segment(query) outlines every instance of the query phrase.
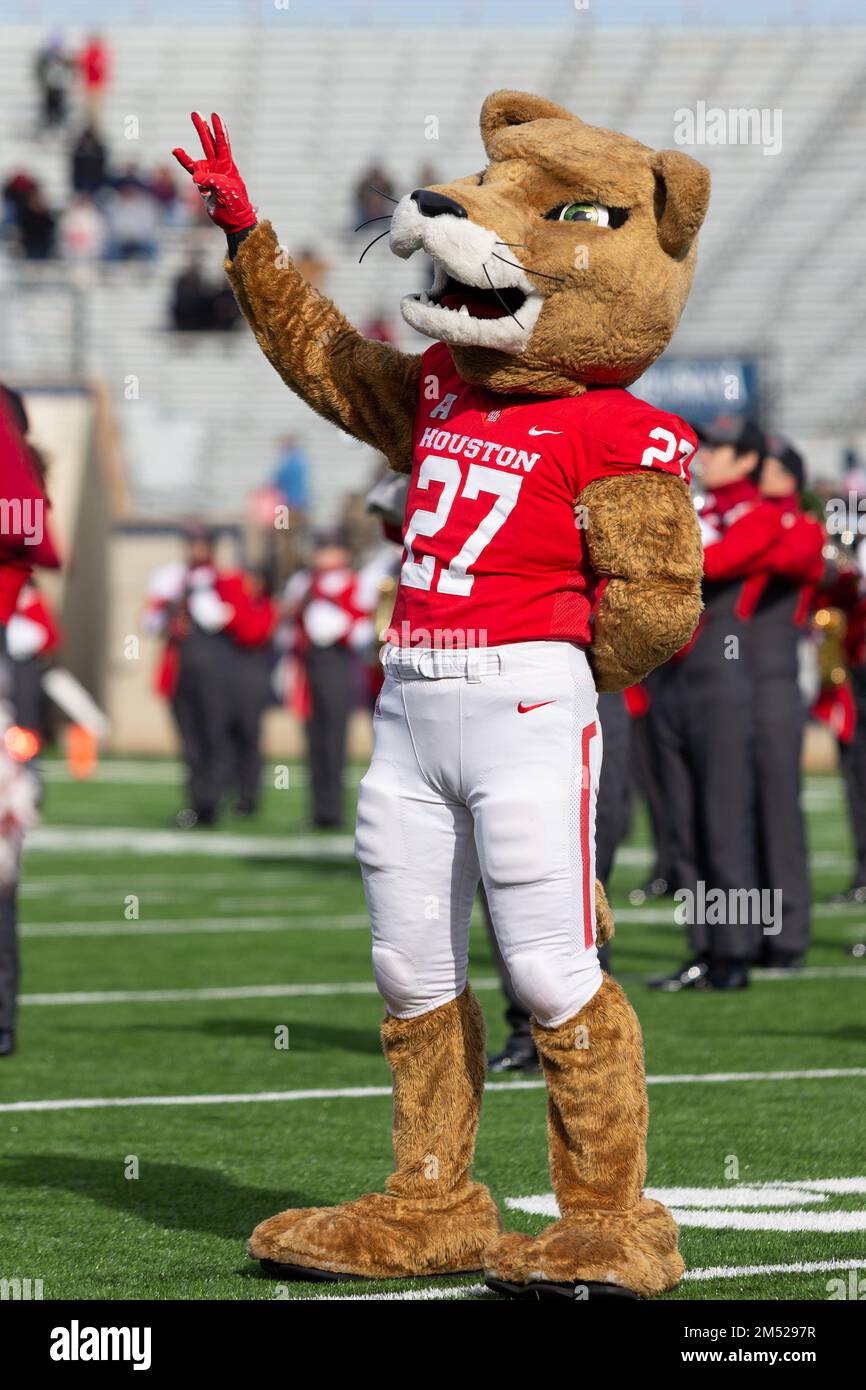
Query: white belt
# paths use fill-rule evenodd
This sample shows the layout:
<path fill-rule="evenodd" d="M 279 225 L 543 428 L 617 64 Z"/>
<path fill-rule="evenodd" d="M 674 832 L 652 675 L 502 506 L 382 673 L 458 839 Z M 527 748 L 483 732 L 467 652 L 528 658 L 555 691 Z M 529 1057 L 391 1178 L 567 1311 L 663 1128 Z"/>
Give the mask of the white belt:
<path fill-rule="evenodd" d="M 498 675 L 502 667 L 502 659 L 499 651 L 488 648 L 447 649 L 431 648 L 403 648 L 387 645 L 383 655 L 383 667 L 387 675 L 399 680 L 463 678 L 471 682 L 477 682 L 490 675 Z"/>

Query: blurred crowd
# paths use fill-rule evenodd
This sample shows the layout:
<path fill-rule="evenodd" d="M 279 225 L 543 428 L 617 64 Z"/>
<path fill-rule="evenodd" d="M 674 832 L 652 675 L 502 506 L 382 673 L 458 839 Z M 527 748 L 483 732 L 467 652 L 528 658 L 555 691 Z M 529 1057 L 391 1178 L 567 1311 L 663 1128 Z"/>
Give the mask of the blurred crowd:
<path fill-rule="evenodd" d="M 170 160 L 149 167 L 121 153 L 106 138 L 105 104 L 113 82 L 114 61 L 107 39 L 94 32 L 75 48 L 58 32 L 52 32 L 34 55 L 35 127 L 30 138 L 31 152 L 0 171 L 0 245 L 29 262 L 60 263 L 75 267 L 120 263 L 148 264 L 158 258 L 167 229 L 193 232 L 207 222 L 200 199 L 188 180 L 178 180 Z M 172 283 L 167 306 L 168 323 L 179 333 L 231 330 L 240 320 L 236 304 L 218 270 L 208 268 L 192 234 L 186 256 Z M 380 158 L 374 158 L 359 174 L 351 192 L 353 223 L 347 231 L 361 250 L 386 232 L 398 196 L 395 181 Z M 293 252 L 300 271 L 317 287 L 325 290 L 331 265 L 316 247 L 303 245 Z M 397 317 L 392 308 L 376 304 L 360 327 L 366 337 L 392 343 L 397 335 Z M 45 173 L 45 147 L 62 150 L 63 182 L 60 192 Z M 428 163 L 419 167 L 412 186 L 423 187 L 437 182 L 437 171 Z"/>
<path fill-rule="evenodd" d="M 92 35 L 78 53 L 68 49 L 61 34 L 52 34 L 36 56 L 34 70 L 38 101 L 38 137 L 62 142 L 65 167 L 64 191 L 51 195 L 38 173 L 25 160 L 7 171 L 2 182 L 2 235 L 16 253 L 33 262 L 59 259 L 76 264 L 110 261 L 150 260 L 158 254 L 161 229 L 165 226 L 194 226 L 203 219 L 200 200 L 185 184 L 180 185 L 168 163 L 149 169 L 128 158 L 118 159 L 111 151 L 102 130 L 104 101 L 111 82 L 112 62 L 107 43 L 98 35 Z"/>

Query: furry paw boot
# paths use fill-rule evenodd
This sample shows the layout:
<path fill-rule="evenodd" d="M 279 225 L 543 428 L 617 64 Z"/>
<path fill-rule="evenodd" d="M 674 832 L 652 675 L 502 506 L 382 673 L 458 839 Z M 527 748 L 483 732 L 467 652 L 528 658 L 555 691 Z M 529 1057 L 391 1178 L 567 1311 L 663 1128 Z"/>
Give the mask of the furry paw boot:
<path fill-rule="evenodd" d="M 581 1298 L 609 1294 L 651 1296 L 674 1287 L 685 1268 L 677 1247 L 677 1228 L 669 1212 L 660 1203 L 642 1197 L 646 1166 L 647 1099 L 642 1040 L 638 1019 L 619 985 L 608 976 L 585 1008 L 555 1029 L 532 1025 L 548 1088 L 548 1130 L 551 1174 L 561 1217 L 536 1237 L 509 1232 L 494 1239 L 485 1254 L 485 1273 L 489 1286 L 512 1296 Z"/>
<path fill-rule="evenodd" d="M 287 1210 L 257 1225 L 247 1245 L 250 1256 L 262 1260 L 266 1272 L 286 1278 L 334 1279 L 349 1278 L 396 1278 L 480 1270 L 484 1251 L 501 1228 L 498 1210 L 486 1187 L 469 1179 L 485 1076 L 484 1022 L 480 1007 L 468 987 L 458 998 L 411 1021 L 387 1017 L 382 1027 L 383 1047 L 392 1071 L 394 1095 L 393 1132 L 396 1172 L 387 1180 L 385 1194 L 369 1194 L 334 1207 Z"/>

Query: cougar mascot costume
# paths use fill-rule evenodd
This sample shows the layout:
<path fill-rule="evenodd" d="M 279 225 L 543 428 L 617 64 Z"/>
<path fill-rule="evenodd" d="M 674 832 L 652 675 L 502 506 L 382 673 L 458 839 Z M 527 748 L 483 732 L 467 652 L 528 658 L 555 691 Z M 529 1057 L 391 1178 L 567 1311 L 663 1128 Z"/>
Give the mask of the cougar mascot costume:
<path fill-rule="evenodd" d="M 205 158 L 174 151 L 229 239 L 227 271 L 243 312 L 266 356 L 293 391 L 333 424 L 384 453 L 395 470 L 411 474 L 404 527 L 404 558 L 375 724 L 375 751 L 360 790 L 356 844 L 372 923 L 374 973 L 386 1007 L 381 1040 L 393 1075 L 395 1171 L 381 1192 L 323 1208 L 286 1210 L 262 1222 L 251 1235 L 249 1253 L 282 1278 L 398 1278 L 483 1270 L 490 1287 L 515 1297 L 649 1296 L 674 1287 L 683 1270 L 674 1221 L 664 1206 L 643 1196 L 648 1111 L 641 1031 L 620 985 L 599 970 L 596 946 L 611 930 L 610 912 L 593 874 L 595 797 L 601 758 L 595 695 L 637 682 L 689 639 L 700 611 L 701 545 L 686 483 L 696 440 L 685 423 L 638 400 L 625 390 L 666 348 L 687 298 L 709 192 L 708 172 L 692 158 L 590 126 L 547 99 L 501 90 L 484 101 L 480 125 L 488 162 L 482 172 L 400 198 L 390 225 L 390 249 L 402 258 L 424 250 L 435 266 L 432 290 L 403 299 L 403 318 L 437 343 L 419 356 L 362 337 L 329 301 L 307 283 L 250 205 L 221 120 L 193 115 Z M 518 993 L 530 1008 L 547 1087 L 550 1166 L 560 1217 L 538 1236 L 504 1232 L 492 1194 L 470 1176 L 485 1075 L 484 1020 L 466 980 L 470 910 L 479 879 L 484 881 L 498 940 Z"/>

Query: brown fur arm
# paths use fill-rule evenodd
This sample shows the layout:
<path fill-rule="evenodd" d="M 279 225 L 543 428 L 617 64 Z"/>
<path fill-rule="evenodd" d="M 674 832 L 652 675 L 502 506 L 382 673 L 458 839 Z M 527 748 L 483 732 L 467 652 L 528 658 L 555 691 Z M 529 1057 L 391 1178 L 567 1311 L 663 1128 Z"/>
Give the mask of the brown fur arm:
<path fill-rule="evenodd" d="M 698 521 L 685 484 L 668 474 L 650 471 L 594 480 L 581 493 L 578 502 L 587 508 L 587 543 L 591 562 L 597 574 L 609 578 L 595 615 L 593 640 L 590 657 L 599 691 L 615 691 L 635 683 L 672 656 L 692 635 L 701 611 L 700 593 L 703 559 Z"/>
<path fill-rule="evenodd" d="M 421 368 L 420 356 L 405 354 L 386 344 L 365 339 L 326 297 L 308 283 L 279 245 L 270 223 L 264 220 L 241 243 L 233 260 L 226 260 L 226 271 L 241 309 L 266 356 L 291 389 L 318 413 L 355 437 L 383 452 L 394 469 L 407 473 L 411 468 L 412 434 Z"/>

